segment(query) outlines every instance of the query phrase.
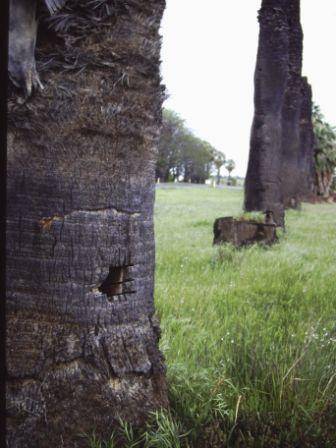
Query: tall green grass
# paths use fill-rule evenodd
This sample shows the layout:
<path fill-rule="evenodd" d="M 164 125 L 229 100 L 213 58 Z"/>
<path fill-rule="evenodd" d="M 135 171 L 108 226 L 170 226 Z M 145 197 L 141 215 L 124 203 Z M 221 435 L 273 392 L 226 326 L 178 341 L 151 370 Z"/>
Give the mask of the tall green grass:
<path fill-rule="evenodd" d="M 180 440 L 181 446 L 199 447 L 242 446 L 274 447 L 279 446 L 336 446 L 336 206 L 329 204 L 304 204 L 301 211 L 288 211 L 286 215 L 286 232 L 281 235 L 279 243 L 269 248 L 255 246 L 238 250 L 226 245 L 219 247 L 212 247 L 212 225 L 216 217 L 242 214 L 242 191 L 236 190 L 201 188 L 159 188 L 156 193 L 155 225 L 156 237 L 156 308 L 161 321 L 162 334 L 161 348 L 166 358 L 172 416 L 175 424 L 189 435 Z"/>
<path fill-rule="evenodd" d="M 301 211 L 288 211 L 286 215 L 286 231 L 281 234 L 279 243 L 271 247 L 252 246 L 238 250 L 229 245 L 212 247 L 212 226 L 216 217 L 242 214 L 242 190 L 176 187 L 157 189 L 155 216 L 156 244 L 156 309 L 161 321 L 161 349 L 165 355 L 171 408 L 169 412 L 159 411 L 151 415 L 146 428 L 139 431 L 124 422 L 113 432 L 109 441 L 102 442 L 92 435 L 89 441 L 90 448 L 152 448 L 287 447 L 336 447 L 336 204 L 304 205 Z"/>

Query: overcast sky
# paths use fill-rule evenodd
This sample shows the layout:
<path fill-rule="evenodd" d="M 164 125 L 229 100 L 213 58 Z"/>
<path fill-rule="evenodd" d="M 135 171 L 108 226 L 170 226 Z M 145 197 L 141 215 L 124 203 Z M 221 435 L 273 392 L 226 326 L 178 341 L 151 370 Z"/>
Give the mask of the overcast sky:
<path fill-rule="evenodd" d="M 164 83 L 170 96 L 163 106 L 172 109 L 179 113 L 196 135 L 208 141 L 228 157 L 235 159 L 237 167 L 234 174 L 244 176 L 247 168 L 250 130 L 253 116 L 253 78 L 258 39 L 257 12 L 261 4 L 261 0 L 166 0 L 167 4 L 161 31 L 163 38 L 161 71 Z M 301 0 L 301 18 L 304 34 L 304 59 L 303 74 L 307 76 L 313 88 L 313 99 L 319 105 L 327 120 L 332 124 L 336 124 L 335 82 L 336 78 L 335 46 L 336 40 L 336 0 Z"/>

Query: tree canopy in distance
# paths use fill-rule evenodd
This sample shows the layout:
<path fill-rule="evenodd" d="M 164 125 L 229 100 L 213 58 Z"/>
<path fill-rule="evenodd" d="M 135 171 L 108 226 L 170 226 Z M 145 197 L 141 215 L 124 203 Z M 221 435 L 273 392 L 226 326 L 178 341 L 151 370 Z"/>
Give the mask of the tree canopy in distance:
<path fill-rule="evenodd" d="M 220 151 L 215 148 L 208 142 L 196 136 L 186 125 L 184 120 L 175 112 L 168 109 L 163 109 L 163 120 L 158 148 L 158 156 L 156 168 L 156 178 L 163 182 L 167 182 L 176 180 L 185 182 L 200 183 L 204 183 L 215 172 L 218 184 L 220 181 L 220 172 L 226 161 L 226 156 Z"/>

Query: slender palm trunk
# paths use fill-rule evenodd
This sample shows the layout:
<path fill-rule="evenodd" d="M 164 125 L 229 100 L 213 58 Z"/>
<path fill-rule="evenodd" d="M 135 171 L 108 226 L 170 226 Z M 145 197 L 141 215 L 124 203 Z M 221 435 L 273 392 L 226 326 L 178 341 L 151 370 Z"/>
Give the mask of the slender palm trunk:
<path fill-rule="evenodd" d="M 38 67 L 46 88 L 25 105 L 19 106 L 10 100 L 10 128 L 8 138 L 7 305 L 8 324 L 7 351 L 8 373 L 8 447 L 86 447 L 80 434 L 95 431 L 101 438 L 109 435 L 119 416 L 136 424 L 143 423 L 148 411 L 167 405 L 163 360 L 158 348 L 159 328 L 154 319 L 153 288 L 154 257 L 153 214 L 155 159 L 161 113 L 162 93 L 159 71 L 160 38 L 158 33 L 164 0 L 116 1 L 107 9 L 102 1 L 92 10 L 89 2 L 68 1 L 75 13 L 67 16 L 68 31 L 42 35 L 39 45 Z M 62 16 L 55 17 L 53 23 L 61 24 Z"/>

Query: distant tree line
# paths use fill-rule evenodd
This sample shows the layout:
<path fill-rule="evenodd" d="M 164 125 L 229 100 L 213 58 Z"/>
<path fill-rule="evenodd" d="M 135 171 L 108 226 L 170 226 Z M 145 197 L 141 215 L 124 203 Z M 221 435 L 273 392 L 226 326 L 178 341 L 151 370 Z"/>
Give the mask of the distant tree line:
<path fill-rule="evenodd" d="M 235 168 L 235 162 L 231 159 L 227 160 L 224 154 L 213 147 L 210 143 L 195 136 L 191 130 L 187 128 L 184 120 L 175 112 L 164 108 L 162 127 L 159 142 L 159 151 L 156 169 L 156 178 L 163 182 L 168 182 L 178 180 L 184 182 L 203 183 L 213 175 L 219 185 L 221 178 L 221 171 L 224 166 L 228 172 L 228 183 L 232 183 L 231 173 Z M 318 105 L 314 105 L 312 116 L 313 126 L 315 137 L 315 148 L 316 194 L 327 198 L 336 188 L 336 128 L 327 123 Z"/>
<path fill-rule="evenodd" d="M 235 168 L 234 160 L 230 160 L 226 161 L 225 155 L 221 152 L 215 149 L 210 143 L 195 136 L 192 131 L 187 128 L 183 119 L 176 112 L 165 109 L 163 111 L 163 120 L 159 144 L 159 151 L 156 169 L 156 179 L 160 179 L 161 182 L 167 182 L 177 180 L 185 182 L 200 183 L 204 183 L 215 171 L 218 184 L 220 180 L 220 171 L 222 166 L 226 166 L 230 176 L 231 171 Z"/>

